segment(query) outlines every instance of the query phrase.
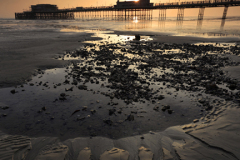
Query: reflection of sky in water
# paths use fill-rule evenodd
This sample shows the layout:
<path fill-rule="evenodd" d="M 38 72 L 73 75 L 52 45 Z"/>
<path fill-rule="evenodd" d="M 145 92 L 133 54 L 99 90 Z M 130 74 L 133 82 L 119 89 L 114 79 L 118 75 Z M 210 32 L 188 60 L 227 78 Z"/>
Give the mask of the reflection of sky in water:
<path fill-rule="evenodd" d="M 33 21 L 25 20 L 27 21 L 13 20 L 0 20 L 0 33 L 4 33 L 5 31 L 24 30 L 34 30 L 51 29 L 55 29 L 62 32 L 81 32 L 87 30 L 94 30 L 95 33 L 97 29 L 98 30 L 107 30 L 130 31 L 137 31 L 152 32 L 162 34 L 173 35 L 171 34 L 183 36 L 186 35 L 205 37 L 240 37 L 240 19 L 235 17 L 228 17 L 225 21 L 225 26 L 221 29 L 221 18 L 205 18 L 202 22 L 202 26 L 200 27 L 197 26 L 197 19 L 190 17 L 184 17 L 184 21 L 183 21 L 181 26 L 177 25 L 176 17 L 167 17 L 167 21 L 158 21 L 158 17 L 153 17 L 153 20 L 142 20 L 137 17 L 133 17 L 133 20 L 129 21 L 121 20 L 104 19 L 106 20 L 94 19 L 88 19 L 80 20 L 82 19 L 70 20 L 55 20 L 43 21 L 41 20 L 37 21 Z"/>

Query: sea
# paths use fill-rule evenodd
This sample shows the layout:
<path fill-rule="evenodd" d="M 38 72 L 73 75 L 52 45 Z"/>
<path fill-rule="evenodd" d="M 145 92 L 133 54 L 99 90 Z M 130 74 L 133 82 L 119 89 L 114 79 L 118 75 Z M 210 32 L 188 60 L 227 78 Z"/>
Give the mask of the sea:
<path fill-rule="evenodd" d="M 167 17 L 165 21 L 161 20 L 157 17 L 153 17 L 152 20 L 138 20 L 136 17 L 132 20 L 114 20 L 110 18 L 108 19 L 83 19 L 77 18 L 74 20 L 26 20 L 4 19 L 0 19 L 0 35 L 6 34 L 10 32 L 25 30 L 27 31 L 31 30 L 35 30 L 52 29 L 62 32 L 80 32 L 88 30 L 98 30 L 121 31 L 136 31 L 153 32 L 161 34 L 166 34 L 170 35 L 183 36 L 208 37 L 216 37 L 214 38 L 223 37 L 235 37 L 239 38 L 240 34 L 240 17 L 239 16 L 235 17 L 227 17 L 227 19 L 223 20 L 219 17 L 206 17 L 201 21 L 198 20 L 197 17 L 184 17 L 184 21 L 178 21 L 176 17 Z"/>

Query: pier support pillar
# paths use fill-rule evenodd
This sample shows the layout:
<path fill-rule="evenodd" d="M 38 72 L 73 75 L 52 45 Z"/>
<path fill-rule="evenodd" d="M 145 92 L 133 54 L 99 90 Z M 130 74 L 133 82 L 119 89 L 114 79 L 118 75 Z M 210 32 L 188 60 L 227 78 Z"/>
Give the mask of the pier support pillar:
<path fill-rule="evenodd" d="M 159 12 L 159 20 L 166 20 L 166 9 L 160 9 Z"/>
<path fill-rule="evenodd" d="M 177 21 L 177 26 L 180 26 L 181 27 L 183 23 L 184 13 L 184 8 L 178 8 Z"/>
<path fill-rule="evenodd" d="M 184 15 L 184 8 L 178 8 L 177 20 L 182 21 L 183 21 Z"/>
<path fill-rule="evenodd" d="M 226 15 L 227 17 L 228 6 L 225 6 L 224 9 L 221 23 L 221 29 L 224 27 L 225 23 Z"/>
<path fill-rule="evenodd" d="M 199 8 L 199 12 L 198 16 L 197 27 L 199 30 L 201 28 L 204 15 L 205 7 L 201 7 L 203 8 Z"/>
<path fill-rule="evenodd" d="M 224 9 L 222 19 L 226 19 L 228 8 L 228 6 L 225 6 Z"/>

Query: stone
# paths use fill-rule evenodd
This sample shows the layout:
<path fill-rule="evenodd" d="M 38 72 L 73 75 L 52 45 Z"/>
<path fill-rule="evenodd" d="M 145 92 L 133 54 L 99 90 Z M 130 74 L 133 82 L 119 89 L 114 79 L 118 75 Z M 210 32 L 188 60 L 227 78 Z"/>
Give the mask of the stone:
<path fill-rule="evenodd" d="M 128 115 L 127 119 L 126 120 L 130 121 L 134 121 L 134 115 L 130 115 L 132 114 Z"/>
<path fill-rule="evenodd" d="M 116 109 L 109 109 L 109 115 L 112 116 L 110 115 L 115 114 Z"/>
<path fill-rule="evenodd" d="M 164 111 L 171 108 L 170 107 L 169 105 L 164 105 L 166 106 L 163 106 L 161 110 Z"/>

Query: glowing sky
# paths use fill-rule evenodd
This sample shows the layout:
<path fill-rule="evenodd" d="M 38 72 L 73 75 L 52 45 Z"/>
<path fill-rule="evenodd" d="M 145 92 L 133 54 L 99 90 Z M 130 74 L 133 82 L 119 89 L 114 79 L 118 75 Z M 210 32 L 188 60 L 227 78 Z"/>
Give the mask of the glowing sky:
<path fill-rule="evenodd" d="M 0 0 L 0 18 L 14 18 L 14 13 L 17 12 L 22 12 L 25 10 L 29 10 L 30 5 L 41 4 L 55 4 L 60 8 L 73 8 L 79 6 L 87 7 L 96 6 L 115 5 L 117 0 L 71 0 L 65 1 L 67 0 Z M 205 16 L 217 16 L 221 17 L 223 12 L 223 8 L 208 8 L 206 9 L 205 10 Z M 227 16 L 240 16 L 240 7 L 229 7 Z M 198 15 L 198 9 L 185 9 L 185 13 L 184 11 L 185 16 L 193 16 Z M 157 3 L 162 2 L 160 3 L 167 2 L 173 2 L 180 1 L 178 0 L 151 0 L 152 3 Z M 167 16 L 176 16 L 178 11 L 174 10 L 167 10 Z M 185 1 L 187 0 L 179 0 L 181 1 Z"/>

